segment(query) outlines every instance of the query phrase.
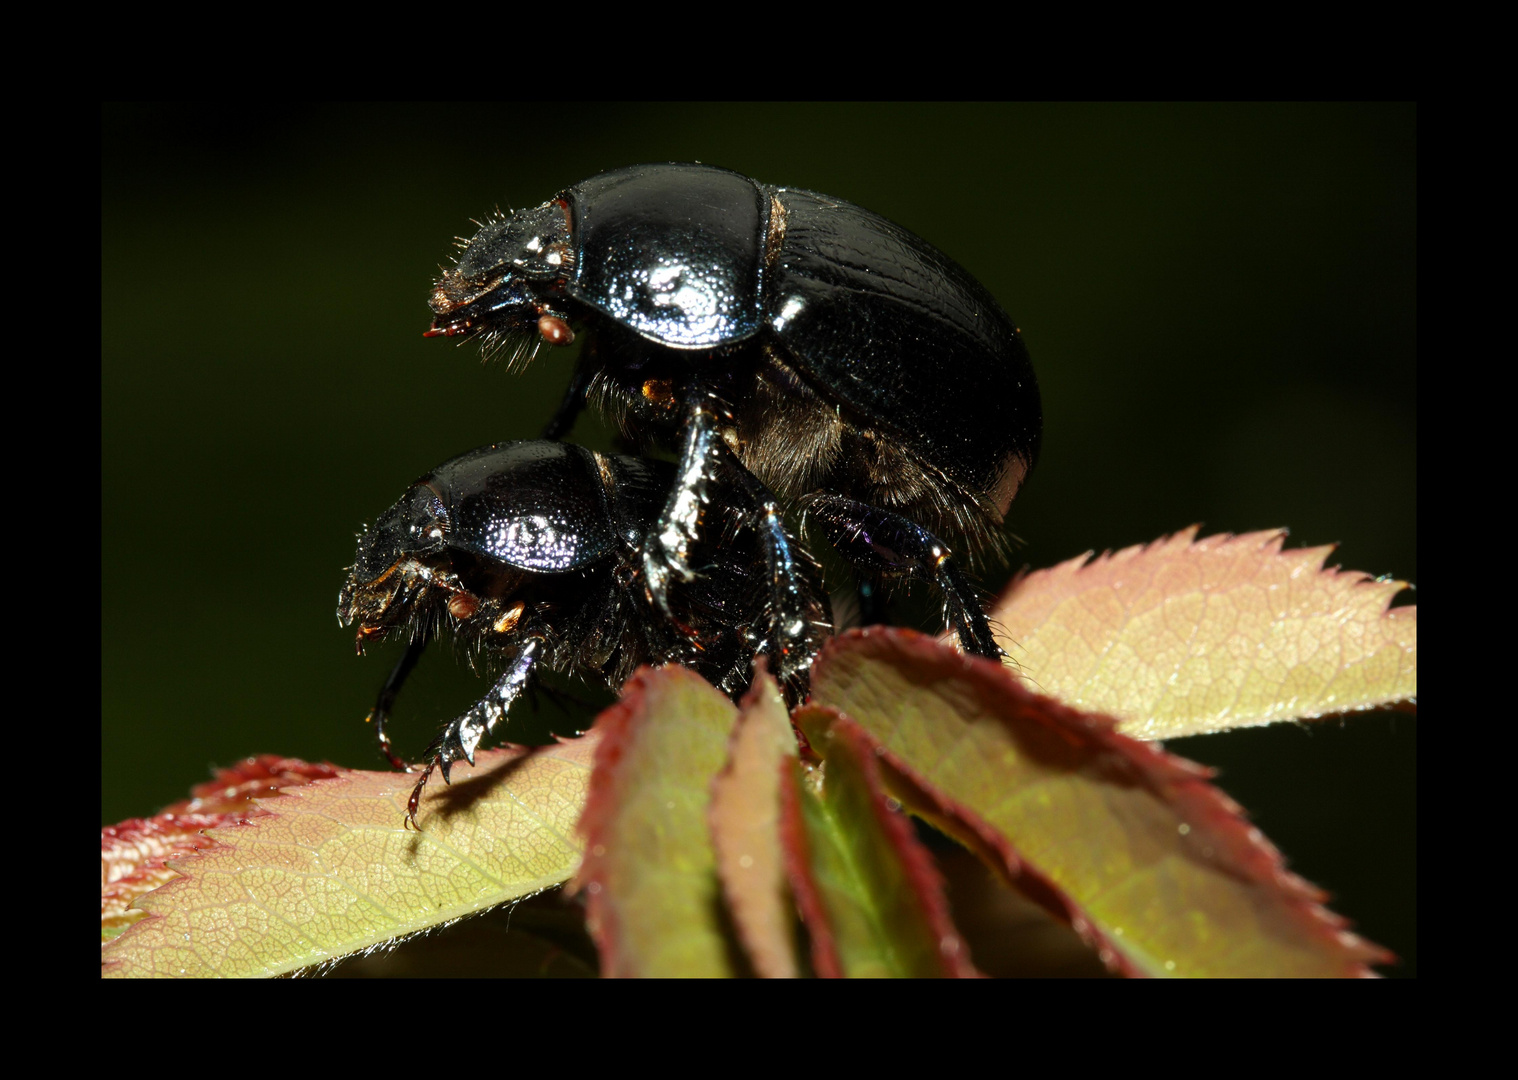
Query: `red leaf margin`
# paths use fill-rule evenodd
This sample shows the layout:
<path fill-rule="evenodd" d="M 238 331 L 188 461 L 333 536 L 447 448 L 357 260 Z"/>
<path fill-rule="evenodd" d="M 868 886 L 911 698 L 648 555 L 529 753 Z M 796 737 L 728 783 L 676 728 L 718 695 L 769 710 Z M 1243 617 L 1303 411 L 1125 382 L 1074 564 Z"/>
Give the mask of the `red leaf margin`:
<path fill-rule="evenodd" d="M 761 899 L 755 902 L 745 896 L 739 841 L 726 824 L 736 805 L 740 814 L 746 808 L 738 799 L 744 782 L 740 749 L 771 703 L 779 709 L 782 721 L 793 739 L 797 735 L 774 679 L 768 674 L 767 659 L 762 656 L 755 661 L 753 681 L 739 703 L 737 720 L 729 737 L 726 764 L 712 780 L 707 814 L 716 860 L 716 869 L 734 930 L 756 975 L 762 978 L 793 978 L 799 975 L 793 934 L 783 942 L 771 942 L 764 933 L 765 916 L 776 914 L 776 908 Z M 778 786 L 771 790 L 776 817 L 770 838 L 779 854 L 780 887 L 774 897 L 781 909 L 778 913 L 788 928 L 793 921 L 785 850 L 781 839 L 783 790 L 790 784 L 791 767 L 796 764 L 798 749 L 788 743 L 789 753 L 782 752 L 776 762 L 777 770 L 769 779 Z"/>
<path fill-rule="evenodd" d="M 1044 584 L 1062 579 L 1080 585 L 1096 574 L 1109 574 L 1126 564 L 1171 552 L 1214 557 L 1227 550 L 1268 554 L 1291 567 L 1293 577 L 1302 572 L 1323 580 L 1319 584 L 1347 585 L 1353 590 L 1371 589 L 1385 596 L 1378 616 L 1383 620 L 1411 621 L 1416 626 L 1417 604 L 1394 602 L 1416 590 L 1416 585 L 1390 576 L 1326 565 L 1340 545 L 1333 543 L 1297 548 L 1285 548 L 1291 530 L 1283 527 L 1240 533 L 1215 533 L 1197 538 L 1203 526 L 1196 522 L 1165 536 L 1119 549 L 1091 550 L 1046 567 L 1022 567 L 987 609 L 995 627 L 1001 610 L 1015 604 L 1018 590 L 1031 579 L 1043 579 Z M 1417 714 L 1417 697 L 1409 697 L 1349 704 L 1312 711 L 1287 713 L 1243 723 L 1170 735 L 1145 735 L 1145 741 L 1212 733 L 1290 721 L 1325 721 L 1383 709 Z M 937 639 L 952 646 L 954 637 L 947 631 Z M 1127 717 L 1118 721 L 1132 726 L 1135 718 Z M 1199 565 L 1193 568 L 1200 574 L 1207 570 Z"/>
<path fill-rule="evenodd" d="M 818 977 L 831 979 L 842 978 L 844 974 L 825 905 L 810 872 L 810 850 L 801 808 L 801 784 L 805 782 L 803 770 L 811 767 L 802 762 L 782 761 L 781 766 L 779 832 L 786 870 L 797 908 L 810 938 L 812 967 Z"/>
<path fill-rule="evenodd" d="M 883 831 L 901 863 L 924 917 L 938 944 L 938 956 L 945 976 L 961 978 L 983 977 L 971 961 L 968 947 L 953 923 L 945 890 L 945 881 L 932 856 L 915 835 L 905 815 L 892 810 L 887 803 L 886 787 L 880 765 L 881 747 L 860 724 L 835 710 L 816 710 L 831 713 L 834 718 L 829 729 L 829 740 L 843 745 L 859 762 L 870 796 L 870 805 L 877 824 Z"/>
<path fill-rule="evenodd" d="M 620 765 L 635 734 L 634 722 L 643 710 L 653 679 L 688 679 L 715 693 L 719 693 L 696 672 L 674 664 L 656 668 L 644 666 L 637 669 L 624 685 L 619 700 L 597 716 L 591 728 L 602 733 L 602 740 L 596 751 L 588 796 L 577 827 L 586 844 L 582 864 L 565 889 L 570 896 L 583 891 L 586 895 L 586 928 L 598 950 L 603 978 L 621 976 L 625 962 L 620 949 L 622 930 L 616 906 L 608 902 L 605 881 L 608 872 L 606 847 L 602 840 L 623 803 Z"/>
<path fill-rule="evenodd" d="M 1166 752 L 1158 745 L 1118 734 L 1116 717 L 1079 711 L 1026 688 L 1001 664 L 948 649 L 931 636 L 899 627 L 849 630 L 829 640 L 813 668 L 813 689 L 826 683 L 826 669 L 842 652 L 857 651 L 866 640 L 883 652 L 896 652 L 895 666 L 926 663 L 943 672 L 953 671 L 982 701 L 993 703 L 985 710 L 1017 736 L 1007 715 L 1020 715 L 1069 739 L 1089 741 L 1097 752 L 1126 765 L 1132 777 L 1166 803 L 1177 807 L 1192 827 L 1191 836 L 1215 863 L 1245 880 L 1282 894 L 1288 911 L 1307 932 L 1344 957 L 1346 976 L 1377 977 L 1368 965 L 1394 962 L 1396 955 L 1348 930 L 1349 921 L 1324 907 L 1327 894 L 1287 868 L 1282 854 L 1246 817 L 1242 807 L 1209 781 L 1216 771 Z M 934 789 L 921 774 L 864 730 L 873 752 L 887 768 L 907 804 L 968 846 L 1019 891 L 1071 925 L 1110 969 L 1128 976 L 1145 975 L 1126 960 L 1121 949 L 1094 927 L 1078 903 L 1018 855 L 1010 842 L 978 814 Z"/>
<path fill-rule="evenodd" d="M 152 817 L 130 819 L 101 829 L 102 901 L 102 925 L 122 925 L 131 918 L 130 907 L 139 896 L 180 876 L 168 863 L 219 843 L 205 831 L 244 824 L 247 820 L 270 812 L 257 806 L 255 799 L 275 794 L 278 790 L 338 776 L 342 770 L 329 763 L 312 763 L 271 753 L 251 757 L 215 771 L 214 778 L 191 787 L 191 798 L 171 804 Z"/>

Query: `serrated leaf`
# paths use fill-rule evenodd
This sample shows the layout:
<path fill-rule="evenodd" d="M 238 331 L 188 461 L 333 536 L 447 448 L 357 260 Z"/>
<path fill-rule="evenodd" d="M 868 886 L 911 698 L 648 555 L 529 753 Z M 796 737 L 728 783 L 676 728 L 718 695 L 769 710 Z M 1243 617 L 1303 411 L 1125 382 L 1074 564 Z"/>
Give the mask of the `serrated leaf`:
<path fill-rule="evenodd" d="M 1321 892 L 1285 870 L 1278 852 L 1245 820 L 1236 804 L 1207 782 L 1207 770 L 1115 732 L 1112 719 L 1078 712 L 1027 690 L 1003 666 L 959 654 L 913 632 L 875 629 L 842 635 L 828 642 L 813 672 L 812 703 L 796 717 L 810 738 L 828 723 L 824 706 L 857 721 L 877 744 L 890 781 L 902 800 L 969 844 L 1026 893 L 1067 918 L 1112 966 L 1131 974 L 1190 976 L 1337 976 L 1366 974 L 1365 964 L 1388 960 L 1386 952 L 1346 931 L 1343 922 L 1320 906 Z"/>
<path fill-rule="evenodd" d="M 694 673 L 678 667 L 639 670 L 625 686 L 621 701 L 601 714 L 594 727 L 603 740 L 596 757 L 592 791 L 581 826 L 587 856 L 574 884 L 588 895 L 587 924 L 600 952 L 603 975 L 622 977 L 714 977 L 734 974 L 732 945 L 721 920 L 722 901 L 707 814 L 711 782 L 723 765 L 737 710 L 725 696 Z"/>
<path fill-rule="evenodd" d="M 168 864 L 172 860 L 215 844 L 206 831 L 221 827 L 231 827 L 251 815 L 262 814 L 254 802 L 255 797 L 339 774 L 337 767 L 263 754 L 217 770 L 213 780 L 192 787 L 192 797 L 164 808 L 152 818 L 132 819 L 101 829 L 102 867 L 102 942 L 110 941 L 147 914 L 134 906 L 136 900 L 179 876 Z"/>
<path fill-rule="evenodd" d="M 146 912 L 133 907 L 137 900 L 179 876 L 167 863 L 171 860 L 215 844 L 204 830 L 236 824 L 238 816 L 230 814 L 166 815 L 152 819 L 134 819 L 102 829 L 102 889 L 101 926 L 102 942 L 112 940 L 136 922 L 146 917 Z"/>
<path fill-rule="evenodd" d="M 596 738 L 590 736 L 556 745 L 480 752 L 476 766 L 458 764 L 451 788 L 433 779 L 420 806 L 421 833 L 404 828 L 404 813 L 416 777 L 401 773 L 347 772 L 258 802 L 263 812 L 238 825 L 209 832 L 216 845 L 168 864 L 183 876 L 141 898 L 137 905 L 153 916 L 134 925 L 102 951 L 104 974 L 115 976 L 260 976 L 291 972 L 456 919 L 564 882 L 580 862 L 580 845 L 573 828 L 584 803 Z"/>
<path fill-rule="evenodd" d="M 779 835 L 780 794 L 783 771 L 797 756 L 797 742 L 775 680 L 761 673 L 744 699 L 731 737 L 727 763 L 713 782 L 709 818 L 721 886 L 737 932 L 756 974 L 762 977 L 787 978 L 798 975 L 794 919 Z"/>
<path fill-rule="evenodd" d="M 789 787 L 787 837 L 792 875 L 814 946 L 814 965 L 821 974 L 855 977 L 932 977 L 976 975 L 966 948 L 950 922 L 942 879 L 902 812 L 888 801 L 870 741 L 856 723 L 843 718 L 827 727 L 815 727 L 813 747 L 826 753 L 825 779 L 818 772 L 806 775 L 797 764 L 796 782 Z"/>
<path fill-rule="evenodd" d="M 1143 739 L 1161 739 L 1379 707 L 1416 697 L 1416 607 L 1387 608 L 1405 583 L 1371 579 L 1367 574 L 1322 568 L 1331 546 L 1282 551 L 1284 531 L 1196 539 L 1194 526 L 1170 538 L 1089 559 L 1087 555 L 1018 578 L 990 614 L 1001 642 L 1027 685 L 1074 707 L 1118 717 L 1123 733 Z"/>

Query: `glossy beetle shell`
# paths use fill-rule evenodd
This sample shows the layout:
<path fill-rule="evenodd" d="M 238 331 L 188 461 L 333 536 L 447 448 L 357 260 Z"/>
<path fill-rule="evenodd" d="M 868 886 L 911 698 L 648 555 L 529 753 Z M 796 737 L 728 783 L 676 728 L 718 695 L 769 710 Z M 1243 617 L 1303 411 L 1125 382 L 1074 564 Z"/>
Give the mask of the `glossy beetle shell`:
<path fill-rule="evenodd" d="M 760 336 L 778 344 L 795 368 L 818 392 L 894 435 L 968 489 L 986 495 L 999 514 L 1004 512 L 1038 453 L 1042 426 L 1040 397 L 1033 369 L 1017 328 L 990 293 L 956 262 L 908 230 L 848 202 L 804 190 L 770 186 L 710 165 L 643 165 L 602 174 L 566 190 L 575 262 L 567 293 L 653 343 L 677 350 L 726 349 Z"/>
<path fill-rule="evenodd" d="M 451 545 L 520 570 L 551 573 L 582 569 L 610 556 L 618 540 L 596 458 L 581 448 L 558 443 L 525 442 L 481 449 L 451 460 L 418 482 L 439 494 L 450 511 L 452 525 Z M 622 498 L 635 503 L 634 520 L 656 514 L 662 496 L 653 479 L 650 464 L 631 459 L 600 459 L 605 468 L 615 471 Z"/>

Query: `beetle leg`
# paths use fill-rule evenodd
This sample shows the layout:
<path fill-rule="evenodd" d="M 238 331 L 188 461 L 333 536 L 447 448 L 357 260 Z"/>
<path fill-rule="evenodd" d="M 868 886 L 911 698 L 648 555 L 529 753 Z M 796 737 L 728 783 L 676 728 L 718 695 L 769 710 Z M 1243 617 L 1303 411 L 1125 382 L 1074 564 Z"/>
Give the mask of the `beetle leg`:
<path fill-rule="evenodd" d="M 513 659 L 488 693 L 478 702 L 444 729 L 426 750 L 428 762 L 408 801 L 407 822 L 418 829 L 416 817 L 423 790 L 434 768 L 440 768 L 445 782 L 449 784 L 451 767 L 462 758 L 473 764 L 476 751 L 481 741 L 504 720 L 512 704 L 522 693 L 535 665 L 542 657 L 547 641 L 535 633 L 522 640 Z"/>
<path fill-rule="evenodd" d="M 788 533 L 775 495 L 734 458 L 731 471 L 734 481 L 752 498 L 757 509 L 751 512 L 766 556 L 768 596 L 766 610 L 767 632 L 754 651 L 770 656 L 772 673 L 789 688 L 804 694 L 803 681 L 821 646 L 824 634 L 831 629 L 831 614 L 813 584 L 819 571 L 808 552 Z"/>
<path fill-rule="evenodd" d="M 665 618 L 688 634 L 694 633 L 677 620 L 670 607 L 670 594 L 674 578 L 688 583 L 696 576 L 688 562 L 689 549 L 696 540 L 703 512 L 710 499 L 710 490 L 720 473 L 726 446 L 720 434 L 720 407 L 713 396 L 699 391 L 690 396 L 680 460 L 675 481 L 665 506 L 644 546 L 642 557 L 645 587 L 650 600 Z"/>
<path fill-rule="evenodd" d="M 554 415 L 543 430 L 542 439 L 560 441 L 571 432 L 580 413 L 586 407 L 586 397 L 594 375 L 592 366 L 582 362 L 577 364 L 571 382 Z"/>
<path fill-rule="evenodd" d="M 806 517 L 817 521 L 833 546 L 859 570 L 873 578 L 923 577 L 936 583 L 944 597 L 946 623 L 954 629 L 964 652 L 998 660 L 1005 654 L 995 640 L 974 588 L 960 571 L 947 545 L 928 531 L 900 514 L 838 495 L 819 493 L 804 499 Z"/>
<path fill-rule="evenodd" d="M 687 560 L 692 545 L 698 540 L 703 516 L 715 484 L 737 485 L 752 501 L 739 511 L 757 530 L 766 557 L 767 585 L 766 630 L 755 643 L 755 651 L 771 656 L 775 675 L 795 688 L 820 648 L 820 635 L 830 628 L 830 615 L 807 580 L 802 561 L 811 569 L 809 557 L 788 533 L 775 495 L 741 464 L 721 434 L 726 413 L 716 395 L 699 389 L 687 394 L 687 418 L 677 478 L 656 527 L 645 542 L 642 558 L 645 585 L 649 598 L 666 620 L 694 638 L 695 632 L 681 624 L 671 611 L 670 597 L 675 578 L 687 583 L 697 576 Z"/>
<path fill-rule="evenodd" d="M 405 681 L 415 666 L 426 645 L 426 639 L 420 637 L 411 641 L 379 693 L 376 703 L 366 718 L 366 722 L 374 722 L 375 733 L 382 752 L 394 768 L 408 772 L 413 771 L 409 765 L 395 754 L 385 727 L 396 697 Z"/>

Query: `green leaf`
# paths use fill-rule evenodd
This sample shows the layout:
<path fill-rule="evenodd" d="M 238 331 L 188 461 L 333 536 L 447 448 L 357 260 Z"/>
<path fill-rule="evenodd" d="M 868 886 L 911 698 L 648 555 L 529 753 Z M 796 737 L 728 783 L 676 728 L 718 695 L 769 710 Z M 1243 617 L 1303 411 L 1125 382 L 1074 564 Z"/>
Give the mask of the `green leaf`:
<path fill-rule="evenodd" d="M 814 963 L 819 973 L 858 977 L 931 977 L 976 975 L 964 944 L 950 922 L 941 878 L 896 802 L 886 797 L 870 741 L 852 721 L 838 720 L 829 730 L 815 729 L 813 747 L 826 755 L 825 769 L 803 772 L 797 767 L 792 816 L 802 827 L 785 829 L 792 853 L 790 862 L 798 895 L 806 895 L 802 908 L 814 942 Z"/>
<path fill-rule="evenodd" d="M 216 845 L 167 863 L 181 876 L 135 901 L 150 917 L 134 924 L 102 950 L 103 973 L 112 976 L 257 976 L 293 972 L 538 892 L 567 880 L 580 861 L 581 848 L 573 829 L 585 799 L 596 735 L 556 745 L 481 752 L 475 766 L 458 763 L 451 787 L 433 780 L 420 807 L 421 833 L 404 828 L 404 814 L 415 777 L 404 773 L 345 772 L 258 801 L 258 810 L 238 825 L 209 831 Z"/>
<path fill-rule="evenodd" d="M 726 697 L 694 673 L 678 667 L 640 670 L 626 685 L 620 702 L 600 715 L 594 729 L 604 739 L 596 757 L 593 786 L 580 829 L 586 840 L 586 858 L 574 885 L 588 895 L 588 926 L 601 954 L 603 975 L 627 977 L 722 976 L 735 974 L 736 944 L 726 931 L 707 811 L 712 781 L 724 764 L 737 711 Z"/>
<path fill-rule="evenodd" d="M 1283 550 L 1284 530 L 1197 538 L 1194 526 L 1168 538 L 1093 558 L 1088 555 L 1018 577 L 990 615 L 1017 674 L 1031 687 L 1073 707 L 1118 717 L 1122 733 L 1144 739 L 1163 739 L 1383 707 L 1412 700 L 1417 694 L 1417 608 L 1387 606 L 1407 584 L 1322 566 L 1333 546 Z"/>
<path fill-rule="evenodd" d="M 735 928 L 756 974 L 762 977 L 794 977 L 800 972 L 796 952 L 795 916 L 787 883 L 779 826 L 782 781 L 789 784 L 791 765 L 797 758 L 797 741 L 774 679 L 761 672 L 744 699 L 731 740 L 727 764 L 713 782 L 709 818 L 723 892 Z"/>
<path fill-rule="evenodd" d="M 1206 782 L 1207 770 L 1115 732 L 1112 718 L 1078 712 L 1025 689 L 999 664 L 963 656 L 911 631 L 874 630 L 844 634 L 828 644 L 814 669 L 812 701 L 857 721 L 876 748 L 891 784 L 903 801 L 970 845 L 1019 888 L 1071 922 L 1110 966 L 1131 974 L 1190 976 L 1335 976 L 1367 974 L 1366 963 L 1388 960 L 1386 952 L 1346 931 L 1343 922 L 1320 906 L 1322 893 L 1284 869 L 1280 856 L 1226 796 Z M 826 738 L 827 713 L 814 707 L 797 715 L 808 738 Z"/>

